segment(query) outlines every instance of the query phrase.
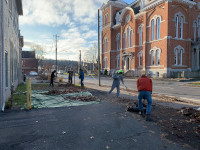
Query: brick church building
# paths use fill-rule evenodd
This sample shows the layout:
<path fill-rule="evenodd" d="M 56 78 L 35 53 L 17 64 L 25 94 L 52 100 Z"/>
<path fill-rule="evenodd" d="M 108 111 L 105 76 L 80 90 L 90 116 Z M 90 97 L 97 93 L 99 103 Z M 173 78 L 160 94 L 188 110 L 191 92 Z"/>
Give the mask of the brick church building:
<path fill-rule="evenodd" d="M 152 77 L 171 77 L 174 72 L 191 72 L 200 70 L 200 0 L 135 0 L 130 5 L 121 0 L 109 0 L 108 2 L 104 3 L 100 9 L 102 12 L 102 20 L 101 45 L 102 49 L 101 53 L 102 71 L 107 70 L 111 72 L 114 70 L 124 69 L 125 74 L 133 76 L 139 75 L 141 71 L 149 72 Z"/>

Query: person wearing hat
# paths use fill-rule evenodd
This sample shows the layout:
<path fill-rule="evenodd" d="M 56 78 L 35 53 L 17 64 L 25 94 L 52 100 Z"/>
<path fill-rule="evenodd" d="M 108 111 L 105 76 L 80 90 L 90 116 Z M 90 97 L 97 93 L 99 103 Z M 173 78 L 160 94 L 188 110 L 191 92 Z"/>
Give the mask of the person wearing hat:
<path fill-rule="evenodd" d="M 138 100 L 139 108 L 141 112 L 141 114 L 144 118 L 144 114 L 142 100 L 143 98 L 147 100 L 147 106 L 146 117 L 146 121 L 152 121 L 152 119 L 150 117 L 152 102 L 152 95 L 151 97 L 152 91 L 152 80 L 146 76 L 145 71 L 142 71 L 141 77 L 137 80 L 137 88 L 139 93 L 138 96 Z"/>
<path fill-rule="evenodd" d="M 53 84 L 56 71 L 55 69 L 51 74 L 50 87 L 52 85 L 53 88 L 54 86 L 54 84 Z"/>
<path fill-rule="evenodd" d="M 123 84 L 124 84 L 123 75 L 123 70 L 119 70 L 116 74 L 115 72 L 112 76 L 113 78 L 113 83 L 111 88 L 109 92 L 110 95 L 112 91 L 116 88 L 117 88 L 117 97 L 119 97 L 120 91 L 120 79 Z"/>

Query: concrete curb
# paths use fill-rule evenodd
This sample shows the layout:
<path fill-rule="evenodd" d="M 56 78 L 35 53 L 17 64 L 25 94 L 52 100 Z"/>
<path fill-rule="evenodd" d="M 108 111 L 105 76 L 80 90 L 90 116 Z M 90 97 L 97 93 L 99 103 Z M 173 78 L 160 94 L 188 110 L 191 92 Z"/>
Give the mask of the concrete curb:
<path fill-rule="evenodd" d="M 188 98 L 184 97 L 174 96 L 166 94 L 160 93 L 153 93 L 153 96 L 154 94 L 156 98 L 156 94 L 158 96 L 165 96 L 171 98 L 177 98 L 179 100 L 181 101 L 179 102 L 184 101 L 181 103 L 185 103 L 186 105 L 192 103 L 194 105 L 200 106 L 200 100 L 198 99 Z M 108 92 L 107 90 L 108 89 L 112 87 L 110 86 L 102 85 L 101 89 L 98 88 L 100 87 L 96 87 L 94 83 L 94 86 L 91 85 L 93 84 L 87 85 L 88 89 L 89 88 L 103 91 Z M 119 88 L 121 89 L 120 91 L 121 95 L 130 95 L 127 93 L 126 92 L 130 92 L 129 93 L 132 91 L 127 91 L 125 92 L 124 90 L 127 90 L 123 88 Z M 129 96 L 138 96 L 133 93 L 134 94 Z M 154 100 L 160 100 L 158 99 L 154 98 L 156 99 Z M 107 89 L 103 89 L 106 88 L 107 88 Z M 135 92 L 134 90 L 133 92 Z"/>

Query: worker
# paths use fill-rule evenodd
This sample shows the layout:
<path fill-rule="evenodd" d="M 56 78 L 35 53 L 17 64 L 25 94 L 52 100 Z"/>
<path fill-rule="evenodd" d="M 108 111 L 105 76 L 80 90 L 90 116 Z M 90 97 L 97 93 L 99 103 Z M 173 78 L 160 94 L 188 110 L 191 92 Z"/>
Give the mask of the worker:
<path fill-rule="evenodd" d="M 151 97 L 152 91 L 152 80 L 146 76 L 145 70 L 141 72 L 141 76 L 137 81 L 137 88 L 139 93 L 138 94 L 138 101 L 139 109 L 140 111 L 142 116 L 145 117 L 145 116 L 143 108 L 142 99 L 146 99 L 147 101 L 147 106 L 146 117 L 146 121 L 152 121 L 152 119 L 150 117 L 151 112 L 152 100 L 152 95 Z"/>
<path fill-rule="evenodd" d="M 56 71 L 55 69 L 51 74 L 50 85 L 51 87 L 51 84 L 53 88 L 54 86 L 54 84 L 53 84 Z"/>
<path fill-rule="evenodd" d="M 83 79 L 84 81 L 84 71 L 81 69 L 80 68 L 79 79 L 81 79 L 81 87 L 84 88 Z"/>
<path fill-rule="evenodd" d="M 68 72 L 69 76 L 68 74 L 68 83 L 72 84 L 73 71 L 70 69 Z"/>
<path fill-rule="evenodd" d="M 119 71 L 115 73 L 112 75 L 113 81 L 112 87 L 111 88 L 109 92 L 110 95 L 112 91 L 116 88 L 117 88 L 117 97 L 119 97 L 120 91 L 120 79 L 121 81 L 124 85 L 123 74 L 123 70 L 119 70 Z"/>

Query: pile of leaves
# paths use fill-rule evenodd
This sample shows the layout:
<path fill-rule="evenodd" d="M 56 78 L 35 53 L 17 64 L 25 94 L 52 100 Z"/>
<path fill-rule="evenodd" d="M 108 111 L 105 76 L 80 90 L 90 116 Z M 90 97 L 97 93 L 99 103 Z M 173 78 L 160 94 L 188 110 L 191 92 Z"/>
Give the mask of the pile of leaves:
<path fill-rule="evenodd" d="M 200 142 L 199 144 L 200 138 L 200 127 L 199 116 L 200 112 L 192 108 L 186 108 L 184 107 L 179 110 L 176 110 L 172 108 L 160 106 L 158 107 L 154 107 L 154 109 L 152 112 L 152 117 L 154 121 L 155 122 L 160 126 L 162 131 L 164 131 L 165 135 L 166 138 L 171 140 L 173 141 L 175 140 L 183 143 L 187 143 L 189 145 L 187 146 L 193 147 L 195 148 L 200 147 Z"/>
<path fill-rule="evenodd" d="M 80 101 L 87 102 L 94 101 L 98 100 L 98 98 L 94 96 L 66 96 L 65 99 L 67 99 L 68 101 L 68 99 L 76 101 Z"/>
<path fill-rule="evenodd" d="M 73 87 L 71 88 L 70 88 L 63 90 L 58 90 L 54 89 L 49 91 L 43 94 L 50 95 L 58 95 L 63 94 L 74 93 L 78 93 L 83 91 L 81 88 Z"/>
<path fill-rule="evenodd" d="M 62 87 L 75 87 L 75 85 L 68 83 L 64 83 L 66 84 L 60 84 L 57 86 Z"/>
<path fill-rule="evenodd" d="M 188 108 L 184 107 L 178 112 L 185 116 L 188 116 L 186 121 L 189 122 L 195 122 L 200 123 L 200 111 L 196 110 L 192 108 Z"/>

